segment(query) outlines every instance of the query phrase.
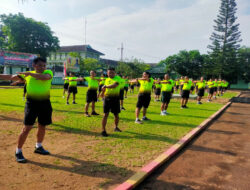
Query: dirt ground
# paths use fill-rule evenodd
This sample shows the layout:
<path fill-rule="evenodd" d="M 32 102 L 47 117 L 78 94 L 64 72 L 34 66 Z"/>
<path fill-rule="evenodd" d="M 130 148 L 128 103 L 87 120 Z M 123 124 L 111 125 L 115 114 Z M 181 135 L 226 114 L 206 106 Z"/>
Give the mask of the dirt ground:
<path fill-rule="evenodd" d="M 232 103 L 232 105 L 214 122 L 201 134 L 188 145 L 187 148 L 173 158 L 169 164 L 165 164 L 136 189 L 145 190 L 145 189 L 162 190 L 166 189 L 173 190 L 211 189 L 232 190 L 250 190 L 250 104 L 242 103 Z M 250 97 L 250 93 L 244 93 L 241 97 Z"/>
<path fill-rule="evenodd" d="M 88 155 L 92 153 L 84 146 L 81 143 L 82 138 L 80 134 L 66 133 L 52 130 L 48 128 L 46 136 L 45 148 L 51 151 L 53 154 L 49 156 L 38 155 L 33 153 L 36 140 L 36 129 L 32 130 L 24 146 L 24 156 L 28 159 L 28 163 L 24 164 L 18 164 L 15 160 L 14 153 L 16 145 L 17 137 L 23 125 L 23 114 L 18 114 L 14 112 L 10 114 L 0 113 L 0 190 L 13 190 L 11 189 L 35 190 L 64 189 L 71 190 L 83 189 L 92 190 L 99 189 L 108 184 L 117 183 L 121 183 L 125 178 L 111 171 L 106 172 L 105 168 L 120 169 L 113 165 L 102 165 L 102 163 L 95 162 L 88 159 Z M 133 171 L 126 171 L 129 176 L 133 174 Z"/>

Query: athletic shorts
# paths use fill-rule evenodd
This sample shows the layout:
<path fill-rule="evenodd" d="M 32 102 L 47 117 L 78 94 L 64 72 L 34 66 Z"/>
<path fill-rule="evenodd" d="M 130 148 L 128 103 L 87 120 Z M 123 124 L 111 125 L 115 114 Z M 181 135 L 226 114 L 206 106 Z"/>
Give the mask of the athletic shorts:
<path fill-rule="evenodd" d="M 102 87 L 105 85 L 99 85 L 99 94 L 102 90 Z"/>
<path fill-rule="evenodd" d="M 209 94 L 213 94 L 214 92 L 214 88 L 209 88 L 208 91 Z"/>
<path fill-rule="evenodd" d="M 218 90 L 218 88 L 216 87 L 214 87 L 214 92 L 217 92 Z"/>
<path fill-rule="evenodd" d="M 134 89 L 134 85 L 131 85 L 130 87 L 133 91 Z"/>
<path fill-rule="evenodd" d="M 124 89 L 123 89 L 121 90 L 120 91 L 120 95 L 119 96 L 120 100 L 124 100 Z"/>
<path fill-rule="evenodd" d="M 26 84 L 24 84 L 24 91 L 22 92 L 26 93 L 27 91 Z"/>
<path fill-rule="evenodd" d="M 77 94 L 77 87 L 73 86 L 69 86 L 68 91 L 70 93 Z"/>
<path fill-rule="evenodd" d="M 155 95 L 159 96 L 161 93 L 161 89 L 160 88 L 156 88 L 155 91 Z"/>
<path fill-rule="evenodd" d="M 120 101 L 119 97 L 105 97 L 104 100 L 103 107 L 104 113 L 108 113 L 111 112 L 115 115 L 119 114 L 120 112 Z"/>
<path fill-rule="evenodd" d="M 190 90 L 182 90 L 181 97 L 187 99 L 188 99 L 190 94 Z"/>
<path fill-rule="evenodd" d="M 34 125 L 35 122 L 38 117 L 38 123 L 42 125 L 48 125 L 52 123 L 52 108 L 50 100 L 37 101 L 33 100 L 27 99 L 25 107 L 24 125 Z"/>
<path fill-rule="evenodd" d="M 194 89 L 194 86 L 191 86 L 191 91 L 195 90 Z"/>
<path fill-rule="evenodd" d="M 64 89 L 67 90 L 68 90 L 69 84 L 70 83 L 65 83 L 64 85 Z"/>
<path fill-rule="evenodd" d="M 161 101 L 162 103 L 166 103 L 169 104 L 172 94 L 173 93 L 169 92 L 163 91 L 161 95 Z"/>
<path fill-rule="evenodd" d="M 93 102 L 97 102 L 97 90 L 88 90 L 86 96 L 86 102 L 88 103 Z"/>
<path fill-rule="evenodd" d="M 178 90 L 179 89 L 179 85 L 176 85 L 176 89 Z"/>
<path fill-rule="evenodd" d="M 222 87 L 220 85 L 218 88 L 218 91 L 222 91 Z"/>
<path fill-rule="evenodd" d="M 143 108 L 141 107 L 148 108 L 149 105 L 151 100 L 151 94 L 144 94 L 140 93 L 138 96 L 138 99 L 136 107 L 139 108 Z"/>
<path fill-rule="evenodd" d="M 124 87 L 124 89 L 127 93 L 128 91 L 128 87 Z"/>
<path fill-rule="evenodd" d="M 172 87 L 172 93 L 174 93 L 174 87 Z"/>
<path fill-rule="evenodd" d="M 198 91 L 197 95 L 201 97 L 205 96 L 204 95 L 205 89 L 203 87 L 202 89 L 198 89 Z"/>
<path fill-rule="evenodd" d="M 184 85 L 180 85 L 180 90 L 182 90 L 183 86 Z"/>

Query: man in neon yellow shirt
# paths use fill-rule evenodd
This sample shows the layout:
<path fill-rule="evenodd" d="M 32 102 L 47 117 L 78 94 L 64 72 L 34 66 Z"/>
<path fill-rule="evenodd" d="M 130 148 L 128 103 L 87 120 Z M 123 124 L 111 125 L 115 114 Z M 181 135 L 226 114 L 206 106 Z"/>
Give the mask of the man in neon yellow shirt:
<path fill-rule="evenodd" d="M 105 82 L 105 78 L 104 74 L 102 74 L 100 79 L 101 79 L 99 83 L 99 90 L 98 97 L 97 101 L 100 101 L 98 100 L 102 91 L 102 88 Z"/>
<path fill-rule="evenodd" d="M 129 85 L 129 81 L 128 77 L 124 76 L 123 78 L 125 79 L 125 84 L 124 88 L 125 92 L 125 98 L 127 98 L 127 94 Z"/>
<path fill-rule="evenodd" d="M 197 91 L 198 89 L 197 96 L 197 104 L 202 104 L 201 100 L 204 95 L 205 91 L 206 84 L 203 77 L 201 77 L 199 82 L 198 80 L 196 83 Z"/>
<path fill-rule="evenodd" d="M 214 87 L 213 94 L 213 98 L 216 99 L 216 97 L 218 89 L 218 80 L 216 79 L 212 82 L 214 82 Z"/>
<path fill-rule="evenodd" d="M 135 123 L 140 124 L 142 124 L 142 122 L 139 118 L 140 111 L 143 106 L 143 116 L 142 120 L 144 121 L 151 120 L 146 117 L 147 109 L 150 103 L 151 98 L 151 94 L 152 88 L 154 82 L 153 78 L 150 77 L 150 73 L 148 72 L 144 72 L 142 76 L 142 78 L 133 80 L 132 82 L 136 82 L 136 81 L 140 83 L 140 87 L 139 91 L 137 104 L 136 107 L 136 118 Z"/>
<path fill-rule="evenodd" d="M 211 79 L 207 82 L 208 90 L 208 98 L 207 102 L 211 102 L 212 101 L 212 97 L 214 92 L 214 83 L 212 79 Z"/>
<path fill-rule="evenodd" d="M 179 88 L 180 82 L 178 78 L 175 80 L 175 91 L 177 92 Z"/>
<path fill-rule="evenodd" d="M 69 79 L 68 81 L 69 78 L 67 74 L 63 79 L 64 81 L 64 85 L 63 98 L 65 97 L 65 92 L 68 91 L 69 83 Z"/>
<path fill-rule="evenodd" d="M 15 154 L 16 161 L 20 163 L 24 163 L 27 161 L 24 157 L 22 152 L 22 148 L 30 131 L 33 127 L 36 120 L 38 117 L 38 124 L 37 141 L 34 152 L 39 154 L 46 155 L 51 154 L 43 148 L 42 143 L 44 139 L 45 135 L 45 127 L 50 124 L 51 124 L 52 120 L 52 109 L 50 99 L 50 93 L 51 83 L 53 76 L 52 70 L 46 70 L 46 60 L 42 58 L 35 58 L 33 62 L 34 71 L 21 72 L 17 75 L 0 75 L 0 78 L 5 80 L 26 81 L 27 87 L 27 92 L 25 109 L 24 126 L 18 138 L 17 146 Z"/>
<path fill-rule="evenodd" d="M 99 86 L 98 83 L 103 80 L 96 78 L 96 72 L 92 70 L 90 72 L 90 77 L 84 77 L 84 81 L 85 79 L 88 83 L 88 90 L 86 96 L 85 112 L 85 116 L 87 117 L 91 117 L 90 116 L 88 113 L 89 104 L 92 102 L 92 111 L 91 115 L 99 115 L 99 114 L 95 112 L 95 102 L 97 102 L 97 91 Z"/>
<path fill-rule="evenodd" d="M 181 78 L 179 79 L 180 87 L 180 91 L 179 93 L 181 96 L 182 92 L 183 84 L 185 80 L 184 79 L 182 75 Z"/>
<path fill-rule="evenodd" d="M 172 97 L 173 84 L 170 79 L 169 75 L 167 74 L 164 75 L 164 80 L 161 81 L 161 86 L 162 84 L 161 91 L 162 92 L 161 99 L 162 103 L 161 108 L 161 114 L 159 114 L 163 116 L 169 114 L 167 111 L 168 105 L 170 103 L 171 95 Z"/>
<path fill-rule="evenodd" d="M 154 80 L 155 88 L 155 101 L 160 101 L 161 87 L 162 87 L 161 82 L 159 77 L 155 82 Z"/>
<path fill-rule="evenodd" d="M 76 104 L 75 100 L 77 92 L 78 92 L 77 89 L 77 82 L 79 81 L 83 81 L 83 79 L 81 78 L 75 77 L 75 75 L 72 71 L 70 74 L 70 77 L 68 78 L 69 82 L 69 86 L 68 91 L 67 100 L 66 104 L 69 105 L 69 100 L 71 92 L 73 95 L 73 99 L 72 103 L 75 104 Z"/>
<path fill-rule="evenodd" d="M 183 79 L 185 80 L 181 83 L 182 87 L 181 97 L 182 97 L 181 103 L 181 107 L 182 109 L 184 108 L 188 108 L 187 105 L 190 93 L 191 87 L 191 81 L 189 81 L 189 78 L 187 76 Z"/>
<path fill-rule="evenodd" d="M 222 82 L 220 78 L 217 83 L 218 83 L 218 96 L 221 96 L 222 92 Z"/>
<path fill-rule="evenodd" d="M 103 130 L 101 134 L 102 136 L 107 137 L 108 135 L 106 131 L 106 127 L 107 121 L 109 114 L 110 110 L 114 115 L 115 119 L 115 126 L 114 131 L 118 132 L 122 132 L 121 131 L 118 127 L 119 122 L 120 104 L 119 100 L 120 98 L 120 92 L 119 81 L 120 81 L 119 77 L 116 77 L 115 70 L 114 68 L 109 68 L 107 72 L 108 77 L 105 81 L 105 85 L 102 87 L 103 91 L 102 94 L 104 97 L 104 101 L 103 105 L 104 115 L 102 121 L 102 130 Z"/>

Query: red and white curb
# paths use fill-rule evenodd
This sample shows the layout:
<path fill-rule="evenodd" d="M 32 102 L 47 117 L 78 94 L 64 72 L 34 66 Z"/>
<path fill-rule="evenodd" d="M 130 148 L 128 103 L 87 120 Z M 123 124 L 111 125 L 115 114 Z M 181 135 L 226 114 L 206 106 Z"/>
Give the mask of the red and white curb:
<path fill-rule="evenodd" d="M 115 190 L 130 190 L 134 188 L 139 184 L 154 171 L 160 166 L 171 158 L 178 152 L 200 132 L 222 113 L 224 110 L 230 106 L 232 102 L 229 102 L 207 119 L 205 120 L 198 126 L 192 130 L 178 141 L 178 142 L 168 149 L 154 160 L 142 168 L 136 173 L 131 177 L 123 183 L 116 187 Z M 241 95 L 239 93 L 239 95 L 237 97 Z"/>

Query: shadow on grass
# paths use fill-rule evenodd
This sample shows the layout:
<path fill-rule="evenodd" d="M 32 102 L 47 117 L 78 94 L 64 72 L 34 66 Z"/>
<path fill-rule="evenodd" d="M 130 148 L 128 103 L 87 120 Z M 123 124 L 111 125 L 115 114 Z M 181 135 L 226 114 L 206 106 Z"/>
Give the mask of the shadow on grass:
<path fill-rule="evenodd" d="M 12 121 L 17 122 L 23 122 L 23 119 L 19 119 L 15 118 L 2 115 L 0 115 L 0 120 Z"/>
<path fill-rule="evenodd" d="M 129 139 L 134 138 L 144 140 L 150 140 L 161 141 L 171 143 L 175 142 L 179 139 L 173 139 L 166 136 L 158 135 L 147 133 L 145 133 L 145 134 L 128 131 L 125 131 L 121 133 L 116 133 L 116 132 L 109 134 L 111 135 L 107 138 L 127 139 Z M 97 136 L 102 137 L 100 133 L 95 132 L 82 129 L 78 129 L 66 126 L 59 124 L 53 124 L 50 126 L 54 126 L 62 128 L 57 130 L 55 129 L 47 128 L 47 130 L 58 131 L 70 133 L 87 135 L 92 136 Z M 128 134 L 133 134 L 133 136 L 129 135 L 125 135 Z M 103 138 L 105 138 L 104 136 Z"/>
<path fill-rule="evenodd" d="M 103 163 L 100 163 L 92 161 L 87 161 L 68 156 L 61 155 L 57 154 L 51 154 L 50 156 L 58 159 L 53 163 L 55 164 L 48 163 L 44 163 L 28 160 L 28 164 L 31 164 L 44 168 L 59 170 L 60 170 L 72 173 L 94 177 L 108 178 L 117 180 L 113 178 L 125 177 L 129 175 L 132 175 L 134 172 L 125 168 L 115 166 L 115 165 Z M 62 160 L 63 161 L 70 161 L 72 166 L 63 166 Z"/>

